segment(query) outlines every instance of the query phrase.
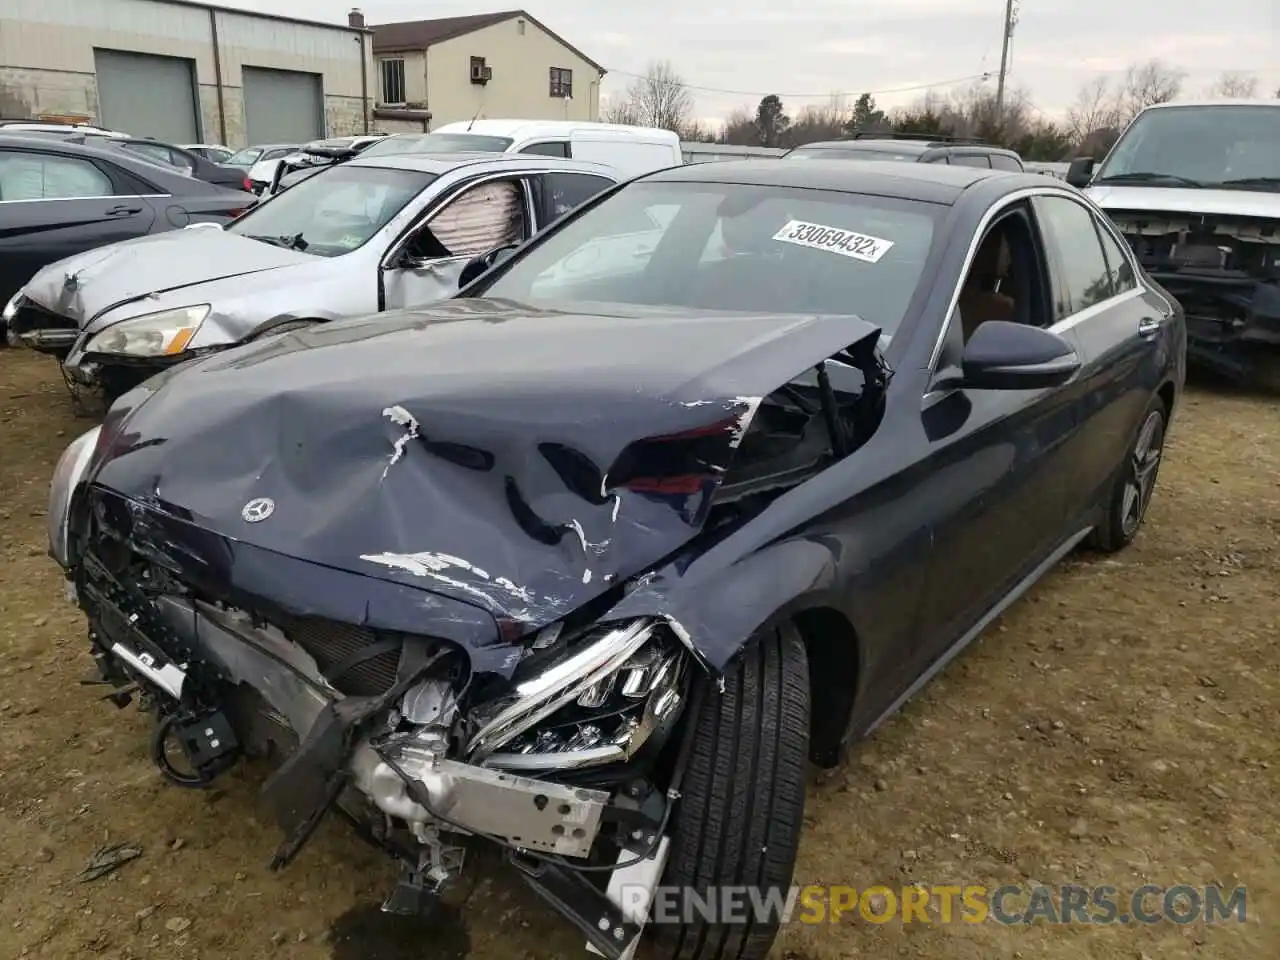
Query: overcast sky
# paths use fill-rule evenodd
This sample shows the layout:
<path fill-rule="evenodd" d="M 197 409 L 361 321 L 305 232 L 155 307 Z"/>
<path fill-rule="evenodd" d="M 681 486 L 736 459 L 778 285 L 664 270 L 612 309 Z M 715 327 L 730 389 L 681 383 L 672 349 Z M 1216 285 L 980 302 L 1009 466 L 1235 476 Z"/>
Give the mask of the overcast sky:
<path fill-rule="evenodd" d="M 780 93 L 790 113 L 806 102 L 824 102 L 832 91 L 875 92 L 881 107 L 905 105 L 920 97 L 929 84 L 943 91 L 951 80 L 998 72 L 1004 0 L 807 0 L 793 4 L 778 0 L 530 0 L 523 8 L 609 70 L 602 89 L 606 97 L 619 91 L 653 59 L 669 59 L 694 93 L 698 118 L 719 118 L 739 106 L 753 107 L 766 93 Z M 1049 115 L 1061 115 L 1082 85 L 1102 72 L 1118 77 L 1132 60 L 1156 57 L 1187 71 L 1183 97 L 1201 95 L 1225 69 L 1257 74 L 1262 92 L 1272 95 L 1280 84 L 1280 0 L 1016 0 L 1021 12 L 1011 48 L 1011 85 L 1025 89 L 1032 104 Z M 369 23 L 498 11 L 515 5 L 479 0 L 434 0 L 407 2 L 364 0 L 361 4 Z M 353 3 L 336 0 L 228 0 L 231 5 L 324 20 L 342 21 Z"/>

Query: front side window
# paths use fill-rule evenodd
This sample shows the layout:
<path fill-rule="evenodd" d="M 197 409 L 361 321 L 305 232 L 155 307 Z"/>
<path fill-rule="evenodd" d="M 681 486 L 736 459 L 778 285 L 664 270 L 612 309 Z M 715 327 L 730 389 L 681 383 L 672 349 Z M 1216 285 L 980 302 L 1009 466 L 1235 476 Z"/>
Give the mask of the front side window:
<path fill-rule="evenodd" d="M 713 183 L 640 181 L 627 185 L 549 234 L 503 270 L 482 295 L 526 302 L 601 301 L 644 306 L 757 313 L 858 315 L 890 334 L 898 327 L 921 277 L 943 206 L 913 201 L 792 188 Z"/>
<path fill-rule="evenodd" d="M 0 201 L 45 200 L 91 198 L 112 196 L 115 192 L 109 177 L 91 162 L 78 158 L 38 153 L 0 150 Z"/>
<path fill-rule="evenodd" d="M 327 168 L 250 210 L 224 229 L 230 232 L 323 257 L 339 256 L 361 247 L 427 187 L 437 176 L 429 173 L 342 164 Z"/>
<path fill-rule="evenodd" d="M 1002 154 L 990 154 L 989 158 L 991 166 L 995 169 L 1013 171 L 1022 171 L 1023 167 L 1016 159 L 1010 156 Z"/>
<path fill-rule="evenodd" d="M 495 180 L 470 187 L 431 216 L 427 223 L 427 232 L 440 244 L 437 251 L 426 250 L 420 241 L 419 252 L 429 256 L 433 251 L 436 256 L 477 256 L 497 247 L 520 242 L 524 238 L 525 210 L 523 185 L 517 180 Z"/>
<path fill-rule="evenodd" d="M 1094 183 L 1147 182 L 1155 186 L 1242 186 L 1257 189 L 1280 189 L 1280 106 L 1216 106 L 1163 106 L 1144 110 L 1123 134 L 1096 173 Z"/>
<path fill-rule="evenodd" d="M 1064 197 L 1037 197 L 1034 201 L 1034 209 L 1047 243 L 1057 253 L 1053 271 L 1054 303 L 1054 323 L 1111 297 L 1111 279 L 1093 214 L 1082 205 Z"/>

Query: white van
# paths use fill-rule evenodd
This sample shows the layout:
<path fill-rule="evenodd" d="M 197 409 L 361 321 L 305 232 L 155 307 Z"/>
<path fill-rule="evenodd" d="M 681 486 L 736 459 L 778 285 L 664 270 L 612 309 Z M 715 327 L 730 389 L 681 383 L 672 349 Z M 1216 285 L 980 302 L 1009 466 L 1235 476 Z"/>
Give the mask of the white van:
<path fill-rule="evenodd" d="M 489 119 L 446 123 L 430 133 L 394 134 L 367 148 L 362 155 L 372 156 L 402 153 L 480 152 L 533 154 L 587 160 L 610 165 L 625 179 L 655 170 L 681 165 L 683 158 L 678 135 L 670 130 L 614 124 L 572 121 Z"/>

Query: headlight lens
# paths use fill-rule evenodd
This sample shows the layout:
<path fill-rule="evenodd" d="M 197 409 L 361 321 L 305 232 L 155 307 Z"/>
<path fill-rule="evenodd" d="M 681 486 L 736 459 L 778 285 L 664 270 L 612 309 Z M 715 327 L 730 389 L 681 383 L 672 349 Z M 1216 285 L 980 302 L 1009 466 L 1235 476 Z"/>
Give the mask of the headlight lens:
<path fill-rule="evenodd" d="M 68 534 L 69 512 L 72 495 L 86 472 L 94 453 L 101 430 L 100 426 L 91 429 L 72 442 L 63 453 L 56 465 L 50 485 L 47 526 L 50 555 L 66 570 L 69 563 Z"/>
<path fill-rule="evenodd" d="M 183 353 L 200 328 L 211 309 L 210 304 L 201 304 L 158 312 L 119 322 L 93 336 L 85 347 L 85 352 L 145 357 L 173 356 Z"/>
<path fill-rule="evenodd" d="M 0 318 L 6 323 L 10 321 L 16 316 L 23 295 L 20 291 L 12 296 L 0 313 Z"/>
<path fill-rule="evenodd" d="M 578 768 L 624 760 L 641 748 L 652 734 L 673 720 L 683 700 L 680 691 L 687 652 L 654 622 L 643 620 L 598 629 L 537 675 L 518 685 L 511 695 L 476 709 L 471 715 L 481 728 L 468 742 L 469 761 L 503 769 L 528 771 Z"/>

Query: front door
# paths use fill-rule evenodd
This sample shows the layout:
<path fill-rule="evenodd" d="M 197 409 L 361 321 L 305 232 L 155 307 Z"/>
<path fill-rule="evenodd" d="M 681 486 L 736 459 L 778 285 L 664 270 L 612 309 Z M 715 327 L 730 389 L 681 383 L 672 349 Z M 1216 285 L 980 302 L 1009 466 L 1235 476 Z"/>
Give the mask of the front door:
<path fill-rule="evenodd" d="M 499 246 L 521 243 L 531 236 L 535 227 L 528 184 L 522 177 L 486 180 L 467 186 L 425 215 L 422 222 L 399 245 L 383 275 L 383 309 L 399 309 L 420 306 L 451 296 L 457 292 L 461 271 L 471 259 Z"/>
<path fill-rule="evenodd" d="M 1004 391 L 971 389 L 962 385 L 938 387 L 923 399 L 922 422 L 930 447 L 925 471 L 935 492 L 932 503 L 921 506 L 933 528 L 933 547 L 920 608 L 919 643 L 913 654 L 913 675 L 925 670 L 972 631 L 1003 598 L 1050 556 L 1064 536 L 1074 469 L 1068 449 L 1080 418 L 1081 389 L 1075 382 L 1060 388 Z M 1017 204 L 988 229 L 965 281 L 936 374 L 941 379 L 958 360 L 965 341 L 981 323 L 997 320 L 1052 328 L 1079 350 L 1072 331 L 1054 325 L 1047 263 L 1041 239 L 1027 205 Z"/>

